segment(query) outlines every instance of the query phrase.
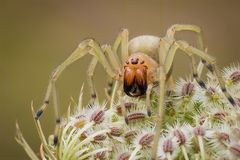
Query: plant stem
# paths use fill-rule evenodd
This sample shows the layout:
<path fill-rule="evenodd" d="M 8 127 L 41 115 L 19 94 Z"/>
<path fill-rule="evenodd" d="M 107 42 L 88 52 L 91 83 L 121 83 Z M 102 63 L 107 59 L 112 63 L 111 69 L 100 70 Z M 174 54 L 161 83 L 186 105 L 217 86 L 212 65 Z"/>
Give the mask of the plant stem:
<path fill-rule="evenodd" d="M 168 152 L 166 153 L 167 159 L 168 160 L 172 160 L 171 154 Z"/>
<path fill-rule="evenodd" d="M 182 152 L 184 156 L 184 158 L 185 160 L 189 160 L 186 149 L 184 145 L 181 145 L 180 147 Z"/>
<path fill-rule="evenodd" d="M 34 120 L 35 124 L 40 138 L 43 144 L 44 148 L 46 151 L 48 155 L 52 160 L 56 160 L 55 156 L 53 155 L 48 146 L 48 144 L 43 133 L 40 122 L 39 120 L 35 120 L 35 112 L 33 108 L 33 103 L 32 101 L 31 106 L 32 113 Z"/>
<path fill-rule="evenodd" d="M 25 151 L 32 160 L 39 160 L 39 159 L 31 148 L 28 144 L 26 140 L 24 138 L 19 127 L 18 123 L 16 121 L 16 130 L 17 134 L 15 138 L 15 139 L 17 142 L 18 143 L 23 147 Z"/>
<path fill-rule="evenodd" d="M 204 148 L 203 137 L 201 136 L 197 136 L 200 150 L 201 160 L 205 160 L 205 152 Z"/>

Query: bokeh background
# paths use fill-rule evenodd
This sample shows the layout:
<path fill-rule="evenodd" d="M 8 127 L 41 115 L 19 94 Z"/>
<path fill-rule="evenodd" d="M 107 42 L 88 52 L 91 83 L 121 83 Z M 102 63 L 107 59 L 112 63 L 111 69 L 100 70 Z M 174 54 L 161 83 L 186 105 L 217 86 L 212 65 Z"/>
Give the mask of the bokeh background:
<path fill-rule="evenodd" d="M 70 55 L 70 54 L 85 37 L 93 37 L 100 43 L 112 43 L 122 27 L 128 28 L 132 37 L 143 34 L 151 34 L 163 37 L 168 27 L 176 23 L 184 23 L 195 24 L 201 26 L 204 32 L 204 42 L 210 54 L 216 57 L 218 63 L 221 67 L 240 61 L 240 4 L 238 0 L 195 0 L 158 0 L 123 0 L 121 1 L 89 0 L 0 0 L 0 128 L 0 159 L 8 160 L 13 159 L 28 159 L 24 151 L 14 140 L 15 130 L 15 122 L 17 119 L 26 139 L 36 152 L 38 152 L 40 142 L 33 121 L 30 109 L 30 103 L 33 99 L 36 108 L 40 105 L 44 96 L 50 73 L 61 62 Z M 82 83 L 86 82 L 85 71 L 91 56 L 86 56 L 67 69 L 57 83 L 60 97 L 61 113 L 64 114 L 70 101 L 70 97 L 77 99 Z M 178 54 L 175 60 L 174 75 L 186 77 L 190 72 L 189 63 L 189 59 L 185 56 Z M 47 135 L 52 133 L 54 128 L 54 114 L 51 104 L 41 119 L 44 131 Z M 95 78 L 97 89 L 103 93 L 103 88 L 106 83 L 106 75 L 100 64 L 97 68 Z M 177 38 L 185 39 L 191 42 L 195 38 L 190 34 L 187 33 L 177 34 Z M 84 95 L 86 103 L 89 95 L 85 88 Z"/>

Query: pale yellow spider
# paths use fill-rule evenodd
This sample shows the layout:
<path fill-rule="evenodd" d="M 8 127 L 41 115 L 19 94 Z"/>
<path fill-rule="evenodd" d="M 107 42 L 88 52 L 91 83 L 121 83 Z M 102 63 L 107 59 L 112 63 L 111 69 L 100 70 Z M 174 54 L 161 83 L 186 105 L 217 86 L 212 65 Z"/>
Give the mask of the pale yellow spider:
<path fill-rule="evenodd" d="M 53 103 L 55 107 L 56 117 L 56 126 L 54 140 L 54 144 L 57 145 L 58 139 L 58 132 L 60 124 L 60 118 L 58 110 L 56 91 L 55 82 L 65 68 L 88 53 L 94 56 L 93 57 L 87 71 L 89 84 L 91 93 L 93 99 L 96 99 L 97 97 L 92 78 L 97 63 L 100 62 L 110 77 L 116 80 L 115 90 L 113 92 L 111 98 L 111 107 L 113 103 L 117 85 L 123 81 L 123 90 L 128 96 L 137 97 L 146 94 L 146 104 L 149 117 L 151 113 L 150 108 L 150 95 L 153 87 L 156 82 L 159 84 L 159 107 L 156 122 L 154 141 L 152 152 L 152 159 L 156 159 L 157 146 L 161 130 L 161 126 L 163 117 L 164 107 L 165 87 L 172 89 L 172 78 L 171 76 L 172 66 L 176 51 L 179 49 L 183 51 L 182 53 L 186 54 L 191 57 L 191 60 L 193 72 L 193 76 L 198 83 L 202 88 L 206 88 L 205 84 L 200 78 L 201 71 L 204 63 L 207 67 L 207 68 L 217 76 L 220 86 L 223 92 L 231 104 L 235 107 L 236 103 L 226 90 L 224 82 L 216 65 L 215 58 L 212 57 L 204 52 L 201 29 L 197 26 L 193 25 L 185 25 L 177 24 L 170 27 L 167 31 L 166 36 L 162 38 L 149 35 L 144 35 L 136 37 L 128 41 L 128 30 L 124 29 L 120 32 L 112 46 L 108 45 L 104 45 L 100 46 L 94 39 L 88 39 L 81 42 L 76 50 L 61 64 L 54 70 L 51 76 L 43 104 L 36 113 L 35 118 L 38 121 L 49 102 L 50 96 L 53 95 Z M 191 31 L 197 33 L 198 48 L 193 47 L 186 42 L 181 40 L 175 40 L 174 36 L 176 31 Z M 195 67 L 194 55 L 203 59 L 197 67 Z M 125 120 L 127 121 L 125 108 L 123 104 L 122 105 L 123 115 L 125 115 Z M 119 47 L 121 54 L 121 60 L 117 54 Z"/>

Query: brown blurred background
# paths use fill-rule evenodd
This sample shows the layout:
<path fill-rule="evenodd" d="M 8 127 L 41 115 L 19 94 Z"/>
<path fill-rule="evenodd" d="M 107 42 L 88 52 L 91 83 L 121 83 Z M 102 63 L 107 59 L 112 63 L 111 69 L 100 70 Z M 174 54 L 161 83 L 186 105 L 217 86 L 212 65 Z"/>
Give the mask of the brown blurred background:
<path fill-rule="evenodd" d="M 30 109 L 30 103 L 33 99 L 36 108 L 40 105 L 44 96 L 50 72 L 70 54 L 85 37 L 93 37 L 101 43 L 112 43 L 121 27 L 125 27 L 129 29 L 131 37 L 143 34 L 151 34 L 160 36 L 164 35 L 168 27 L 176 23 L 184 23 L 195 24 L 201 26 L 204 32 L 204 40 L 210 54 L 217 57 L 218 64 L 222 67 L 238 61 L 240 57 L 240 47 L 239 43 L 240 33 L 240 3 L 236 0 L 213 0 L 205 1 L 201 0 L 197 1 L 191 0 L 167 0 L 163 1 L 145 0 L 106 1 L 94 0 L 27 0 L 0 0 L 0 127 L 0 159 L 26 159 L 28 158 L 23 150 L 14 140 L 15 130 L 15 122 L 17 119 L 26 139 L 36 152 L 38 152 L 39 144 L 39 139 L 33 121 Z M 91 56 L 87 56 L 82 59 L 67 69 L 57 83 L 58 88 L 61 101 L 61 114 L 65 113 L 71 96 L 77 98 L 82 83 L 85 82 L 85 71 Z M 189 64 L 189 59 L 185 56 L 178 54 L 175 60 L 175 75 L 184 77 L 190 73 Z M 44 130 L 47 135 L 53 132 L 54 126 L 54 117 L 52 104 L 41 118 Z M 100 64 L 96 71 L 96 82 L 98 91 L 102 91 L 103 87 L 106 83 L 105 73 Z M 193 36 L 183 32 L 176 37 L 192 41 Z M 89 95 L 85 89 L 85 103 Z"/>

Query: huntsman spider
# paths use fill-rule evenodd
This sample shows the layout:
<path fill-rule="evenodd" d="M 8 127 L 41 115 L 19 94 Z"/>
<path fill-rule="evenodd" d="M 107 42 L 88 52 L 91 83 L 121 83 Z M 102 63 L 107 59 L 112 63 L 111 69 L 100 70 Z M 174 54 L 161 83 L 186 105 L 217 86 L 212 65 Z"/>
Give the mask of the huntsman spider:
<path fill-rule="evenodd" d="M 127 29 L 123 29 L 118 35 L 112 46 L 107 44 L 101 46 L 98 42 L 93 39 L 87 39 L 82 41 L 77 48 L 71 55 L 52 72 L 44 100 L 42 105 L 34 115 L 37 122 L 49 103 L 50 96 L 52 96 L 56 117 L 56 125 L 54 133 L 54 144 L 58 145 L 58 135 L 60 124 L 60 117 L 58 109 L 57 98 L 55 83 L 65 68 L 77 60 L 88 54 L 94 55 L 93 56 L 87 71 L 92 100 L 97 100 L 97 96 L 93 82 L 93 74 L 97 63 L 100 62 L 110 77 L 115 80 L 115 84 L 111 99 L 110 108 L 113 104 L 114 98 L 117 86 L 124 85 L 119 91 L 121 95 L 124 91 L 128 96 L 133 97 L 145 96 L 148 115 L 151 116 L 150 96 L 152 91 L 155 86 L 159 86 L 158 111 L 156 121 L 154 141 L 152 151 L 152 159 L 157 159 L 156 155 L 158 142 L 160 135 L 165 103 L 164 101 L 166 89 L 167 88 L 171 91 L 173 87 L 172 71 L 173 61 L 177 50 L 180 50 L 184 52 L 178 52 L 185 54 L 191 58 L 193 77 L 202 88 L 206 88 L 205 83 L 201 80 L 200 75 L 204 65 L 208 68 L 208 70 L 215 74 L 219 82 L 222 91 L 230 103 L 234 106 L 237 106 L 231 95 L 227 91 L 224 82 L 217 67 L 215 58 L 206 53 L 203 45 L 202 32 L 199 27 L 194 25 L 177 24 L 172 26 L 167 30 L 166 35 L 162 38 L 150 35 L 143 35 L 135 37 L 129 41 L 129 34 Z M 192 46 L 183 40 L 176 40 L 174 37 L 177 31 L 189 31 L 196 33 L 198 46 L 197 48 Z M 126 123 L 128 123 L 125 106 L 121 104 Z M 201 60 L 197 67 L 194 59 L 197 55 Z"/>

